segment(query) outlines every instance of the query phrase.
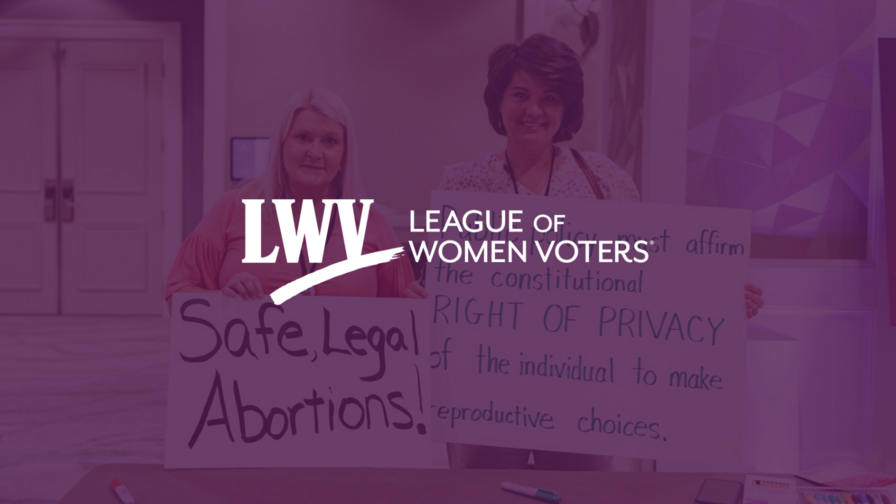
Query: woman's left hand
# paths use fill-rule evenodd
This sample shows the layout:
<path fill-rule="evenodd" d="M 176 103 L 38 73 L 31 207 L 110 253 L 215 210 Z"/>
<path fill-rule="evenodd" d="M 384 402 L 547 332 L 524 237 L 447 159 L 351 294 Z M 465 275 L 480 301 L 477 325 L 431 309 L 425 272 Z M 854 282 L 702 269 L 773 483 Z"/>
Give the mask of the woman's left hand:
<path fill-rule="evenodd" d="M 404 292 L 403 297 L 413 299 L 424 299 L 428 297 L 428 294 L 424 287 L 417 281 L 413 281 Z"/>
<path fill-rule="evenodd" d="M 764 302 L 761 297 L 763 293 L 762 289 L 750 283 L 745 283 L 745 300 L 747 319 L 757 316 L 760 308 L 764 306 Z"/>

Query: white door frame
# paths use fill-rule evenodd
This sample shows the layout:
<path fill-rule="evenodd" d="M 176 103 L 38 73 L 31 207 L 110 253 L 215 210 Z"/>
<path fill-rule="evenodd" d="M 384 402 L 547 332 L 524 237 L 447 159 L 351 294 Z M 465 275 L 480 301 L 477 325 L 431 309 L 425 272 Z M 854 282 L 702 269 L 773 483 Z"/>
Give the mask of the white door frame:
<path fill-rule="evenodd" d="M 218 199 L 225 193 L 229 170 L 227 166 L 229 141 L 227 100 L 228 18 L 229 1 L 225 0 L 204 0 L 204 53 L 203 156 L 203 215 L 205 215 Z"/>
<path fill-rule="evenodd" d="M 164 142 L 162 157 L 162 203 L 163 210 L 162 235 L 162 276 L 157 280 L 164 283 L 182 242 L 182 116 L 181 93 L 181 45 L 180 24 L 175 22 L 46 20 L 5 20 L 0 20 L 0 38 L 34 39 L 101 40 L 109 39 L 122 40 L 159 41 L 162 45 L 162 61 L 164 70 L 162 86 L 162 131 Z"/>

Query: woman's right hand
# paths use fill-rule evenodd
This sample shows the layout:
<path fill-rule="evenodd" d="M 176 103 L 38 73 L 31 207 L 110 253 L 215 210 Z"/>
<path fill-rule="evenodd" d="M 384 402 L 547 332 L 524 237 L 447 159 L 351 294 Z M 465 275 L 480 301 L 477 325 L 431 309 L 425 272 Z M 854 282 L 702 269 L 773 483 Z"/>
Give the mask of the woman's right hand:
<path fill-rule="evenodd" d="M 256 276 L 246 272 L 239 272 L 234 275 L 222 289 L 222 293 L 229 297 L 235 297 L 239 296 L 243 299 L 257 299 L 265 296 L 261 282 Z"/>
<path fill-rule="evenodd" d="M 428 297 L 428 294 L 424 287 L 417 281 L 415 279 L 405 290 L 403 294 L 404 298 L 417 299 L 424 299 Z"/>

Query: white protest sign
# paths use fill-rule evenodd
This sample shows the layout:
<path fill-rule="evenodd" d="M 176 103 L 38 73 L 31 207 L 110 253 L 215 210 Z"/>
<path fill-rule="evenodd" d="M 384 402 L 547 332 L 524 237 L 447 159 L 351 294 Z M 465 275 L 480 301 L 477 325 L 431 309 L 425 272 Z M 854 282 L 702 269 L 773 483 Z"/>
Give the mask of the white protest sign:
<path fill-rule="evenodd" d="M 429 349 L 429 306 L 414 300 L 298 296 L 278 307 L 268 300 L 245 301 L 216 294 L 175 294 L 173 303 L 165 466 L 171 468 L 357 466 L 403 467 L 430 466 L 431 459 L 429 375 L 427 364 Z"/>
<path fill-rule="evenodd" d="M 428 266 L 426 284 L 432 306 L 433 439 L 487 445 L 676 460 L 739 462 L 741 457 L 746 327 L 744 288 L 749 268 L 750 211 L 590 200 L 433 192 L 429 227 L 442 230 L 446 221 L 474 230 L 478 213 L 490 211 L 492 229 L 498 231 L 503 219 L 518 218 L 514 233 L 505 225 L 502 232 L 459 232 L 455 225 L 443 233 L 429 233 L 429 252 L 435 251 Z M 422 227 L 412 248 L 418 254 L 427 230 Z"/>

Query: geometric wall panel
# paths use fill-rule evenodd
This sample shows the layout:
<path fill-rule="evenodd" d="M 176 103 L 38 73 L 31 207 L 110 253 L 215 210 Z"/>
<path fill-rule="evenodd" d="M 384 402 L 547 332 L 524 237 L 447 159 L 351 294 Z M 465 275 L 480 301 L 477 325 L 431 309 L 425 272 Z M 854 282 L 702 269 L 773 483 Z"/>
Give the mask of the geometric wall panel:
<path fill-rule="evenodd" d="M 865 259 L 867 254 L 867 229 L 875 4 L 874 0 L 806 0 L 784 1 L 698 0 L 692 1 L 691 30 L 686 204 L 753 209 L 752 257 L 761 258 L 826 259 Z"/>

